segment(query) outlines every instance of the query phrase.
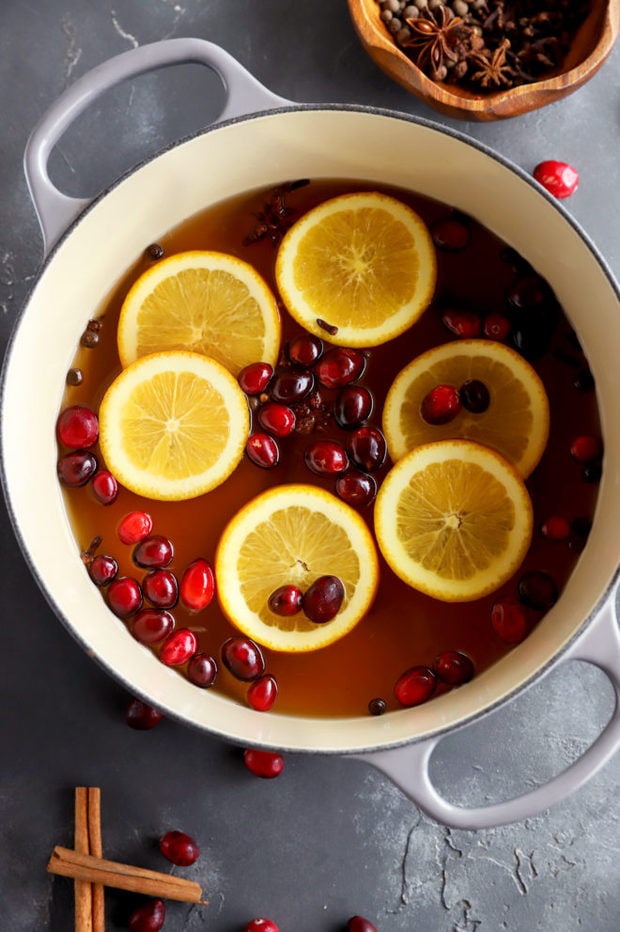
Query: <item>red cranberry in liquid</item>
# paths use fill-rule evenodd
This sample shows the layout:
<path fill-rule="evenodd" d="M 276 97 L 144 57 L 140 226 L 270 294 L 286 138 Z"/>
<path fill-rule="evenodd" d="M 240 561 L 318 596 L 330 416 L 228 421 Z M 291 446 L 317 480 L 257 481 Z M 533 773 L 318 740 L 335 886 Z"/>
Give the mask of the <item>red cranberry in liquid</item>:
<path fill-rule="evenodd" d="M 532 274 L 517 279 L 509 288 L 506 293 L 506 299 L 509 305 L 516 311 L 521 311 L 539 309 L 545 306 L 549 298 L 548 284 L 538 275 Z"/>
<path fill-rule="evenodd" d="M 99 428 L 97 415 L 90 408 L 80 405 L 73 405 L 63 410 L 57 419 L 57 438 L 62 445 L 72 449 L 84 449 L 93 446 L 97 440 Z"/>
<path fill-rule="evenodd" d="M 452 217 L 437 221 L 431 226 L 431 233 L 433 241 L 438 248 L 448 252 L 453 252 L 460 251 L 466 248 L 470 240 L 470 230 L 468 225 L 463 221 Z"/>
<path fill-rule="evenodd" d="M 574 438 L 570 448 L 570 453 L 573 459 L 577 462 L 585 464 L 592 462 L 598 459 L 602 456 L 603 448 L 600 438 L 590 435 L 581 435 Z"/>
<path fill-rule="evenodd" d="M 527 614 L 522 605 L 511 599 L 503 599 L 493 604 L 491 611 L 491 624 L 497 635 L 506 643 L 513 644 L 521 642 L 527 634 Z"/>
<path fill-rule="evenodd" d="M 159 847 L 162 854 L 172 863 L 178 866 L 185 867 L 189 866 L 197 860 L 200 854 L 200 849 L 196 842 L 192 837 L 185 833 L 180 831 L 169 831 L 162 836 L 159 843 Z"/>
<path fill-rule="evenodd" d="M 522 575 L 518 583 L 518 593 L 520 601 L 528 607 L 541 611 L 547 611 L 554 605 L 558 598 L 558 591 L 556 583 L 549 574 L 541 571 L 531 571 Z"/>
<path fill-rule="evenodd" d="M 314 624 L 324 624 L 334 619 L 342 605 L 345 594 L 343 583 L 338 577 L 331 575 L 324 575 L 315 580 L 304 594 L 303 601 L 303 612 Z"/>
<path fill-rule="evenodd" d="M 571 530 L 571 526 L 568 520 L 560 516 L 551 516 L 542 523 L 541 530 L 543 536 L 549 540 L 556 541 L 566 540 L 570 536 Z"/>
<path fill-rule="evenodd" d="M 351 383 L 361 376 L 366 366 L 366 357 L 361 351 L 342 347 L 338 347 L 328 350 L 317 364 L 315 370 L 320 384 L 329 389 L 341 388 Z"/>
<path fill-rule="evenodd" d="M 269 393 L 272 400 L 284 404 L 291 404 L 302 400 L 310 394 L 314 386 L 314 376 L 308 369 L 285 369 L 277 372 L 270 386 Z"/>
<path fill-rule="evenodd" d="M 576 169 L 568 163 L 556 160 L 546 160 L 537 164 L 533 172 L 533 177 L 550 193 L 556 198 L 561 199 L 571 196 L 577 188 L 579 183 L 579 175 Z"/>
<path fill-rule="evenodd" d="M 317 440 L 308 445 L 304 452 L 304 460 L 307 467 L 314 473 L 318 475 L 334 475 L 344 472 L 350 463 L 345 448 L 336 441 L 326 440 Z"/>
<path fill-rule="evenodd" d="M 174 549 L 170 540 L 162 535 L 151 535 L 138 543 L 134 549 L 132 555 L 133 562 L 142 568 L 163 568 L 169 565 L 173 558 L 174 554 Z"/>
<path fill-rule="evenodd" d="M 383 698 L 379 697 L 373 697 L 368 704 L 368 710 L 371 715 L 378 716 L 382 715 L 386 712 L 387 708 L 387 703 Z"/>
<path fill-rule="evenodd" d="M 273 675 L 265 674 L 252 682 L 247 691 L 247 699 L 249 704 L 253 709 L 263 712 L 270 710 L 274 704 L 277 697 L 278 691 L 277 681 Z"/>
<path fill-rule="evenodd" d="M 279 927 L 271 920 L 264 918 L 255 918 L 246 924 L 243 932 L 280 932 Z"/>
<path fill-rule="evenodd" d="M 431 389 L 422 400 L 420 411 L 421 417 L 429 424 L 437 426 L 449 423 L 460 413 L 462 405 L 459 391 L 453 386 L 440 384 Z"/>
<path fill-rule="evenodd" d="M 296 585 L 289 584 L 278 587 L 269 597 L 268 602 L 269 609 L 274 613 L 281 616 L 288 617 L 292 616 L 300 612 L 303 604 L 303 595 L 300 589 Z"/>
<path fill-rule="evenodd" d="M 119 525 L 117 530 L 118 536 L 122 543 L 127 544 L 135 544 L 147 537 L 151 533 L 153 526 L 153 522 L 151 517 L 148 513 L 141 511 L 133 511 L 124 516 Z"/>
<path fill-rule="evenodd" d="M 162 641 L 171 634 L 175 625 L 174 617 L 167 611 L 147 608 L 136 613 L 131 622 L 131 632 L 134 638 L 143 644 L 153 644 Z"/>
<path fill-rule="evenodd" d="M 233 636 L 224 641 L 221 647 L 221 655 L 223 663 L 233 676 L 242 681 L 251 681 L 256 679 L 265 672 L 265 661 L 260 647 L 251 639 L 241 636 Z"/>
<path fill-rule="evenodd" d="M 485 384 L 480 380 L 476 379 L 471 379 L 463 383 L 459 390 L 459 395 L 461 403 L 464 408 L 472 413 L 478 414 L 483 413 L 488 409 L 490 402 L 490 395 L 489 390 Z"/>
<path fill-rule="evenodd" d="M 470 339 L 479 336 L 481 329 L 481 321 L 478 315 L 472 312 L 463 310 L 446 310 L 442 315 L 442 322 L 449 331 L 459 337 Z"/>
<path fill-rule="evenodd" d="M 383 464 L 387 454 L 387 445 L 383 433 L 376 427 L 367 425 L 358 428 L 351 433 L 347 446 L 347 452 L 355 465 L 368 472 L 377 471 Z"/>
<path fill-rule="evenodd" d="M 348 920 L 347 927 L 347 932 L 378 932 L 376 926 L 366 919 L 360 916 L 354 916 Z"/>
<path fill-rule="evenodd" d="M 492 313 L 485 317 L 483 323 L 483 332 L 486 337 L 498 341 L 502 341 L 506 339 L 510 332 L 510 322 L 505 316 L 497 313 Z"/>
<path fill-rule="evenodd" d="M 160 932 L 165 922 L 166 910 L 164 902 L 160 899 L 155 899 L 149 901 L 132 912 L 129 921 L 129 926 L 130 932 Z"/>
<path fill-rule="evenodd" d="M 278 777 L 281 773 L 284 767 L 284 760 L 282 756 L 276 752 L 272 752 L 255 749 L 246 749 L 244 752 L 244 762 L 246 766 L 254 775 L 264 779 L 272 779 Z"/>
<path fill-rule="evenodd" d="M 132 577 L 122 576 L 115 579 L 110 583 L 107 593 L 108 603 L 112 611 L 120 618 L 127 618 L 134 614 L 141 608 L 143 600 L 141 588 L 138 582 Z"/>
<path fill-rule="evenodd" d="M 161 647 L 160 656 L 161 661 L 168 666 L 178 666 L 184 664 L 196 652 L 197 646 L 197 639 L 195 633 L 186 628 L 180 628 L 171 634 L 164 642 Z"/>
<path fill-rule="evenodd" d="M 207 688 L 213 685 L 217 677 L 218 667 L 216 660 L 210 655 L 204 652 L 197 652 L 191 658 L 188 664 L 187 672 L 188 678 L 193 684 L 202 688 Z"/>
<path fill-rule="evenodd" d="M 338 425 L 344 429 L 351 429 L 360 425 L 370 417 L 373 407 L 373 401 L 371 393 L 364 386 L 350 385 L 341 389 L 334 403 L 334 415 Z"/>
<path fill-rule="evenodd" d="M 163 714 L 158 710 L 137 698 L 129 700 L 125 710 L 125 721 L 128 726 L 136 730 L 150 730 L 158 725 L 163 718 Z"/>
<path fill-rule="evenodd" d="M 263 362 L 258 362 L 250 364 L 242 369 L 237 378 L 242 391 L 251 396 L 258 395 L 265 391 L 274 373 L 273 367 L 269 363 Z"/>
<path fill-rule="evenodd" d="M 369 504 L 375 499 L 377 490 L 377 483 L 373 476 L 367 474 L 362 472 L 352 470 L 346 472 L 337 478 L 335 486 L 336 494 L 346 503 L 355 507 L 362 507 Z"/>
<path fill-rule="evenodd" d="M 259 467 L 267 469 L 276 467 L 279 463 L 280 455 L 279 447 L 275 439 L 268 434 L 259 432 L 250 436 L 246 445 L 246 452 L 250 460 Z"/>
<path fill-rule="evenodd" d="M 98 465 L 96 457 L 91 453 L 85 450 L 78 450 L 64 455 L 58 460 L 57 467 L 57 474 L 60 481 L 66 486 L 72 488 L 80 487 L 86 485 L 96 472 Z"/>
<path fill-rule="evenodd" d="M 286 437 L 294 430 L 296 421 L 295 413 L 289 406 L 274 402 L 268 402 L 259 408 L 257 414 L 257 419 L 262 429 L 278 437 Z"/>
<path fill-rule="evenodd" d="M 454 686 L 464 684 L 473 678 L 475 671 L 472 660 L 465 654 L 459 651 L 448 650 L 441 653 L 434 658 L 432 669 L 436 676 L 443 682 L 449 685 Z"/>
<path fill-rule="evenodd" d="M 99 470 L 92 478 L 91 486 L 94 494 L 98 501 L 104 505 L 110 505 L 115 501 L 118 495 L 118 483 L 114 476 L 107 470 Z"/>
<path fill-rule="evenodd" d="M 311 367 L 319 360 L 323 353 L 324 349 L 323 342 L 316 336 L 309 334 L 304 334 L 291 341 L 288 347 L 288 355 L 291 362 L 300 366 L 307 367 Z"/>
<path fill-rule="evenodd" d="M 437 685 L 437 679 L 434 673 L 429 667 L 418 665 L 407 670 L 400 676 L 395 685 L 395 694 L 398 701 L 403 707 L 412 707 L 424 703 L 434 695 Z"/>
<path fill-rule="evenodd" d="M 88 569 L 90 577 L 96 585 L 102 587 L 111 583 L 117 576 L 119 567 L 117 562 L 113 557 L 103 554 L 99 554 L 94 557 L 90 563 Z"/>
<path fill-rule="evenodd" d="M 602 465 L 598 462 L 592 462 L 585 465 L 582 470 L 582 478 L 585 482 L 592 483 L 596 483 L 600 481 L 602 476 Z"/>
<path fill-rule="evenodd" d="M 200 557 L 190 563 L 182 576 L 180 588 L 181 601 L 188 610 L 195 613 L 201 611 L 209 605 L 213 599 L 215 592 L 215 576 L 213 568 L 210 562 L 204 558 Z"/>
<path fill-rule="evenodd" d="M 171 571 L 160 568 L 152 570 L 144 576 L 141 583 L 144 597 L 153 605 L 158 608 L 167 609 L 174 607 L 177 603 L 178 599 L 179 588 L 177 578 Z"/>

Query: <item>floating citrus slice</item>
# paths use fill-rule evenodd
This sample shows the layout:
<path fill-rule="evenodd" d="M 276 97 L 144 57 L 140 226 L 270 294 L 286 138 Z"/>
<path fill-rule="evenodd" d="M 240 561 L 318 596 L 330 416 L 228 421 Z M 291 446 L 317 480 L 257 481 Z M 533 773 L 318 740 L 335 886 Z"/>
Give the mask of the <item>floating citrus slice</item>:
<path fill-rule="evenodd" d="M 107 466 L 119 482 L 135 493 L 159 500 L 180 500 L 196 497 L 221 484 L 234 470 L 242 457 L 249 430 L 249 413 L 246 399 L 233 376 L 219 362 L 199 354 L 176 351 L 142 357 L 122 371 L 105 393 L 99 410 L 100 447 Z"/>
<path fill-rule="evenodd" d="M 244 506 L 230 522 L 220 538 L 215 560 L 215 570 L 220 603 L 227 617 L 244 633 L 264 646 L 277 651 L 306 652 L 327 646 L 347 634 L 362 618 L 371 604 L 378 582 L 378 560 L 372 535 L 364 521 L 352 508 L 324 490 L 308 485 L 281 485 L 264 492 Z M 344 585 L 345 594 L 341 608 L 332 620 L 323 624 L 314 624 L 301 612 L 291 616 L 281 616 L 271 611 L 268 605 L 269 596 L 283 585 L 296 585 L 304 593 L 315 580 L 324 575 L 336 575 Z"/>
<path fill-rule="evenodd" d="M 437 599 L 448 602 L 472 601 L 496 590 L 518 569 L 530 545 L 533 521 L 531 501 L 522 479 L 509 463 L 489 448 L 465 440 L 453 440 L 422 445 L 406 455 L 388 473 L 377 496 L 375 511 L 375 531 L 380 550 L 395 573 L 409 585 Z"/>
<path fill-rule="evenodd" d="M 493 448 L 516 466 L 525 478 L 532 472 L 544 452 L 549 433 L 549 404 L 542 381 L 531 365 L 516 352 L 503 344 L 489 340 L 463 340 L 450 342 L 434 348 L 418 356 L 397 375 L 388 392 L 383 411 L 383 427 L 392 459 L 397 460 L 418 445 L 438 440 L 457 438 L 468 439 Z M 459 390 L 467 381 L 481 381 L 488 391 L 488 408 L 478 414 L 464 408 L 446 424 L 431 424 L 423 418 L 421 411 L 423 398 L 437 385 L 449 385 Z"/>
<path fill-rule="evenodd" d="M 117 336 L 120 359 L 124 367 L 142 356 L 169 350 L 184 350 L 207 355 L 220 361 L 235 377 L 244 366 L 259 360 L 275 364 L 280 346 L 281 326 L 275 297 L 265 282 L 251 265 L 233 256 L 213 251 L 191 251 L 176 254 L 160 261 L 143 273 L 128 292 L 121 310 Z"/>
<path fill-rule="evenodd" d="M 336 331 L 328 336 L 331 342 L 341 345 L 360 347 L 381 344 L 402 333 L 418 319 L 431 300 L 436 283 L 436 260 L 434 246 L 426 225 L 412 209 L 398 200 L 380 193 L 371 192 L 342 195 L 324 202 L 301 217 L 284 236 L 276 258 L 276 280 L 283 300 L 292 316 L 305 328 L 316 335 L 326 337 L 325 327 L 317 322 L 321 320 Z"/>

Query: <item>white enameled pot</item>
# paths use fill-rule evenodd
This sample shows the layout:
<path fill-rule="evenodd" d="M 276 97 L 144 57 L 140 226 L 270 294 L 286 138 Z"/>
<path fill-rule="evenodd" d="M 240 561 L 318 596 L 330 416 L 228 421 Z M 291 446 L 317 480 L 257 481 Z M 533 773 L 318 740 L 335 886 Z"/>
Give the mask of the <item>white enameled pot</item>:
<path fill-rule="evenodd" d="M 47 258 L 15 330 L 4 365 L 2 392 L 2 462 L 4 489 L 17 536 L 29 566 L 55 612 L 86 650 L 132 691 L 176 718 L 244 746 L 355 755 L 387 772 L 420 807 L 439 820 L 459 827 L 482 827 L 521 819 L 568 795 L 593 775 L 620 746 L 619 705 L 600 737 L 569 769 L 529 794 L 494 806 L 467 811 L 439 797 L 429 777 L 429 757 L 443 735 L 494 710 L 566 659 L 582 658 L 603 668 L 620 698 L 620 644 L 615 609 L 620 543 L 620 368 L 617 363 L 620 329 L 619 289 L 592 244 L 566 213 L 529 176 L 463 135 L 408 116 L 358 107 L 297 105 L 271 94 L 222 49 L 200 39 L 175 39 L 131 50 L 98 67 L 77 82 L 54 104 L 31 136 L 25 158 L 28 183 L 43 229 Z M 63 505 L 56 474 L 55 424 L 67 372 L 86 322 L 145 247 L 202 208 L 243 191 L 300 177 L 372 180 L 415 190 L 468 212 L 510 244 L 549 280 L 576 330 L 595 375 L 605 444 L 605 463 L 591 536 L 558 602 L 524 643 L 473 681 L 425 705 L 376 717 L 325 719 L 257 713 L 214 692 L 199 691 L 128 636 L 125 626 L 112 615 L 84 571 Z M 144 71 L 190 60 L 217 70 L 227 89 L 227 104 L 217 123 L 168 150 L 127 175 L 92 203 L 63 196 L 50 182 L 46 166 L 51 149 L 74 118 L 104 89 Z M 37 456 L 30 456 L 31 436 L 39 437 Z"/>

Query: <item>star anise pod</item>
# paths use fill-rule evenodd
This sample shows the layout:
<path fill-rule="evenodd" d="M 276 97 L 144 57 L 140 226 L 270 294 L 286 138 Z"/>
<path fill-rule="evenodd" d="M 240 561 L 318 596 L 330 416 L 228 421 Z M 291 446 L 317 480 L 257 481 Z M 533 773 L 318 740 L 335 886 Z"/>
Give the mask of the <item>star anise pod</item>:
<path fill-rule="evenodd" d="M 509 39 L 504 39 L 496 49 L 491 53 L 486 50 L 470 54 L 469 60 L 472 65 L 478 67 L 478 71 L 471 71 L 471 80 L 478 83 L 484 88 L 506 86 L 510 85 L 515 74 L 514 67 L 506 60 L 507 52 L 510 47 Z"/>
<path fill-rule="evenodd" d="M 461 17 L 452 15 L 446 7 L 441 6 L 436 13 L 429 11 L 414 19 L 406 20 L 412 35 L 402 43 L 411 48 L 416 53 L 416 65 L 429 74 L 441 74 L 446 65 L 446 61 L 453 63 L 463 59 L 468 54 L 467 41 L 471 30 Z"/>

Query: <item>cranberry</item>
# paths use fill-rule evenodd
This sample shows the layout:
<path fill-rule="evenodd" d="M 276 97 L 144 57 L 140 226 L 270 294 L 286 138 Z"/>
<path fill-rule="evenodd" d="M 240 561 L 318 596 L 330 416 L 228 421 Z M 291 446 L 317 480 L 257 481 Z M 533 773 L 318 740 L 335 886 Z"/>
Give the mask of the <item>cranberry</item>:
<path fill-rule="evenodd" d="M 354 916 L 348 920 L 347 927 L 347 932 L 378 932 L 376 926 L 366 919 L 360 916 Z"/>
<path fill-rule="evenodd" d="M 347 469 L 349 462 L 346 450 L 339 442 L 328 440 L 317 440 L 308 445 L 303 453 L 306 466 L 314 473 L 320 475 L 335 475 L 343 472 Z"/>
<path fill-rule="evenodd" d="M 284 767 L 284 760 L 282 756 L 276 752 L 272 752 L 255 749 L 246 749 L 244 752 L 244 762 L 247 768 L 256 776 L 266 779 L 271 779 L 279 776 Z"/>
<path fill-rule="evenodd" d="M 589 463 L 598 459 L 602 454 L 603 450 L 601 441 L 599 437 L 588 435 L 580 435 L 575 438 L 571 444 L 570 453 L 575 461 L 581 463 Z"/>
<path fill-rule="evenodd" d="M 255 642 L 248 638 L 240 636 L 234 636 L 227 639 L 221 646 L 221 654 L 222 660 L 227 669 L 238 679 L 245 681 L 255 680 L 265 672 L 265 662 L 261 649 Z"/>
<path fill-rule="evenodd" d="M 592 462 L 585 465 L 582 470 L 582 478 L 585 482 L 596 483 L 600 481 L 602 476 L 602 467 L 600 463 Z"/>
<path fill-rule="evenodd" d="M 150 603 L 158 608 L 167 609 L 174 607 L 177 603 L 178 599 L 179 588 L 177 578 L 171 571 L 161 568 L 157 568 L 152 570 L 144 576 L 141 584 L 144 596 Z"/>
<path fill-rule="evenodd" d="M 400 676 L 395 685 L 395 694 L 398 701 L 403 707 L 411 707 L 423 703 L 432 697 L 437 687 L 437 679 L 433 671 L 427 666 L 418 665 L 407 670 Z"/>
<path fill-rule="evenodd" d="M 486 337 L 497 341 L 501 341 L 507 338 L 510 332 L 510 322 L 504 315 L 497 313 L 492 313 L 484 318 L 483 325 L 483 332 Z"/>
<path fill-rule="evenodd" d="M 178 866 L 185 867 L 189 866 L 197 860 L 200 854 L 200 849 L 196 842 L 192 837 L 185 833 L 180 831 L 169 831 L 160 838 L 159 846 L 161 853 L 172 863 Z"/>
<path fill-rule="evenodd" d="M 386 712 L 387 708 L 387 703 L 383 698 L 379 697 L 373 697 L 368 704 L 368 709 L 371 715 L 377 716 L 382 715 Z"/>
<path fill-rule="evenodd" d="M 586 517 L 576 517 L 571 523 L 571 530 L 574 534 L 583 539 L 587 539 L 590 533 L 592 525 L 590 519 Z"/>
<path fill-rule="evenodd" d="M 160 932 L 164 924 L 166 912 L 166 908 L 164 902 L 160 899 L 153 899 L 133 911 L 129 919 L 129 926 L 130 932 Z"/>
<path fill-rule="evenodd" d="M 453 386 L 440 384 L 431 389 L 422 400 L 420 411 L 421 417 L 428 423 L 435 426 L 446 424 L 453 420 L 461 410 L 461 400 L 459 391 Z"/>
<path fill-rule="evenodd" d="M 442 317 L 442 322 L 449 331 L 461 338 L 474 338 L 480 335 L 481 327 L 481 321 L 479 316 L 472 311 L 448 309 L 443 312 Z"/>
<path fill-rule="evenodd" d="M 268 601 L 268 606 L 271 611 L 279 616 L 290 617 L 300 612 L 302 607 L 303 597 L 301 590 L 296 586 L 291 584 L 287 584 L 279 587 L 270 594 Z"/>
<path fill-rule="evenodd" d="M 133 511 L 124 516 L 119 525 L 117 530 L 118 536 L 122 543 L 127 544 L 135 544 L 147 537 L 152 532 L 153 522 L 151 516 L 145 512 L 141 511 Z"/>
<path fill-rule="evenodd" d="M 304 594 L 303 601 L 303 612 L 314 624 L 323 624 L 332 620 L 337 614 L 341 607 L 345 594 L 343 583 L 338 577 L 331 575 L 324 575 L 315 580 Z"/>
<path fill-rule="evenodd" d="M 579 176 L 577 170 L 567 163 L 555 160 L 545 160 L 536 165 L 533 172 L 533 177 L 550 193 L 556 198 L 561 199 L 571 196 L 577 188 L 579 183 Z"/>
<path fill-rule="evenodd" d="M 172 560 L 174 555 L 174 549 L 170 540 L 162 535 L 151 535 L 140 541 L 133 550 L 132 557 L 134 563 L 142 568 L 162 568 L 168 566 Z"/>
<path fill-rule="evenodd" d="M 472 413 L 480 414 L 484 412 L 488 409 L 490 402 L 490 395 L 488 387 L 481 380 L 475 379 L 471 379 L 464 382 L 459 390 L 459 394 L 462 406 Z"/>
<path fill-rule="evenodd" d="M 467 682 L 473 678 L 475 670 L 472 660 L 465 654 L 459 651 L 448 650 L 441 653 L 434 658 L 432 669 L 436 676 L 445 683 L 453 686 L 460 685 Z"/>
<path fill-rule="evenodd" d="M 188 679 L 194 684 L 202 688 L 207 688 L 213 685 L 216 679 L 218 671 L 218 666 L 216 660 L 210 655 L 204 652 L 197 652 L 190 659 L 187 670 Z"/>
<path fill-rule="evenodd" d="M 317 364 L 316 373 L 320 384 L 329 389 L 340 388 L 356 380 L 363 373 L 366 363 L 366 357 L 361 351 L 342 347 L 336 347 L 328 351 Z"/>
<path fill-rule="evenodd" d="M 264 918 L 255 918 L 246 924 L 243 932 L 280 932 L 279 927 L 271 920 Z"/>
<path fill-rule="evenodd" d="M 377 490 L 377 483 L 373 476 L 367 474 L 362 472 L 351 470 L 339 476 L 336 481 L 335 487 L 337 495 L 345 502 L 355 507 L 361 507 L 369 504 L 374 500 Z"/>
<path fill-rule="evenodd" d="M 539 276 L 535 274 L 529 274 L 516 280 L 510 287 L 506 293 L 506 300 L 513 309 L 519 311 L 539 309 L 545 306 L 549 299 L 549 291 L 547 283 Z"/>
<path fill-rule="evenodd" d="M 570 536 L 571 526 L 568 520 L 560 516 L 551 516 L 544 521 L 541 527 L 541 531 L 544 537 L 550 540 L 557 541 L 565 540 Z"/>
<path fill-rule="evenodd" d="M 493 604 L 491 611 L 491 623 L 497 635 L 506 643 L 515 644 L 523 640 L 527 632 L 527 616 L 523 607 L 517 602 L 511 599 L 504 599 Z"/>
<path fill-rule="evenodd" d="M 344 429 L 351 429 L 360 425 L 370 417 L 373 407 L 373 399 L 371 393 L 364 386 L 350 385 L 341 389 L 334 403 L 334 415 L 338 425 Z"/>
<path fill-rule="evenodd" d="M 452 252 L 461 251 L 469 244 L 470 238 L 470 230 L 468 225 L 461 220 L 450 218 L 437 221 L 431 226 L 431 234 L 434 242 L 437 247 L 445 251 Z"/>
<path fill-rule="evenodd" d="M 182 576 L 180 588 L 181 601 L 188 610 L 195 613 L 201 611 L 211 603 L 215 593 L 215 575 L 211 563 L 204 558 L 200 557 L 190 563 Z"/>
<path fill-rule="evenodd" d="M 113 581 L 117 576 L 119 567 L 117 562 L 113 557 L 103 554 L 99 554 L 94 557 L 90 563 L 88 569 L 90 577 L 96 585 L 102 587 L 107 585 Z"/>
<path fill-rule="evenodd" d="M 244 367 L 240 372 L 237 378 L 241 389 L 248 395 L 258 395 L 265 391 L 273 375 L 274 369 L 269 363 L 263 362 L 257 362 Z"/>
<path fill-rule="evenodd" d="M 97 415 L 89 408 L 81 405 L 73 405 L 63 410 L 58 418 L 56 427 L 57 431 L 57 437 L 60 443 L 71 449 L 86 448 L 92 447 L 98 439 L 99 428 Z"/>
<path fill-rule="evenodd" d="M 589 369 L 585 369 L 578 374 L 573 381 L 573 385 L 576 390 L 580 392 L 585 393 L 593 391 L 595 384 L 594 377 Z"/>
<path fill-rule="evenodd" d="M 118 483 L 114 476 L 107 470 L 99 470 L 93 477 L 91 483 L 94 495 L 101 504 L 106 505 L 112 504 L 116 499 L 118 495 Z"/>
<path fill-rule="evenodd" d="M 150 730 L 158 725 L 163 718 L 163 714 L 157 709 L 137 698 L 133 698 L 128 703 L 125 710 L 125 720 L 127 725 L 136 730 Z"/>
<path fill-rule="evenodd" d="M 98 465 L 96 457 L 90 452 L 83 450 L 78 450 L 64 455 L 58 460 L 57 469 L 58 478 L 65 485 L 72 488 L 80 487 L 86 485 L 95 473 Z"/>
<path fill-rule="evenodd" d="M 249 437 L 246 446 L 246 452 L 250 460 L 256 465 L 262 468 L 272 468 L 278 465 L 280 457 L 280 451 L 277 443 L 275 439 L 266 433 L 255 433 Z"/>
<path fill-rule="evenodd" d="M 289 406 L 274 402 L 268 402 L 259 408 L 257 415 L 258 422 L 264 430 L 278 437 L 286 437 L 295 429 L 296 417 L 294 412 Z"/>
<path fill-rule="evenodd" d="M 302 400 L 310 394 L 314 386 L 314 376 L 308 369 L 285 369 L 277 372 L 271 385 L 269 393 L 272 400 L 281 403 L 288 404 L 297 402 Z"/>
<path fill-rule="evenodd" d="M 131 624 L 131 633 L 141 644 L 153 644 L 161 641 L 171 634 L 175 625 L 174 617 L 167 611 L 147 608 L 139 611 L 133 618 Z"/>
<path fill-rule="evenodd" d="M 277 681 L 273 675 L 265 674 L 252 682 L 247 691 L 247 699 L 250 706 L 254 709 L 261 712 L 268 711 L 274 704 L 277 697 L 278 691 Z"/>
<path fill-rule="evenodd" d="M 288 347 L 288 355 L 291 362 L 304 367 L 311 367 L 316 363 L 323 353 L 324 349 L 323 343 L 318 337 L 308 334 L 304 334 L 292 340 Z"/>
<path fill-rule="evenodd" d="M 127 618 L 134 614 L 141 608 L 143 600 L 141 588 L 138 582 L 133 577 L 122 576 L 115 579 L 110 583 L 107 594 L 108 598 L 108 603 L 113 612 L 120 618 Z"/>
<path fill-rule="evenodd" d="M 518 592 L 520 601 L 525 605 L 536 610 L 547 611 L 554 605 L 558 598 L 558 591 L 556 583 L 549 574 L 541 571 L 530 571 L 522 575 L 518 583 Z"/>
<path fill-rule="evenodd" d="M 387 444 L 383 434 L 379 428 L 372 426 L 363 426 L 356 429 L 350 436 L 347 448 L 348 454 L 355 465 L 368 472 L 372 472 L 379 469 L 384 463 L 387 453 Z"/>
<path fill-rule="evenodd" d="M 178 666 L 184 663 L 196 652 L 197 646 L 197 639 L 195 634 L 187 628 L 180 628 L 171 634 L 164 642 L 161 648 L 160 657 L 161 661 L 168 666 Z"/>

